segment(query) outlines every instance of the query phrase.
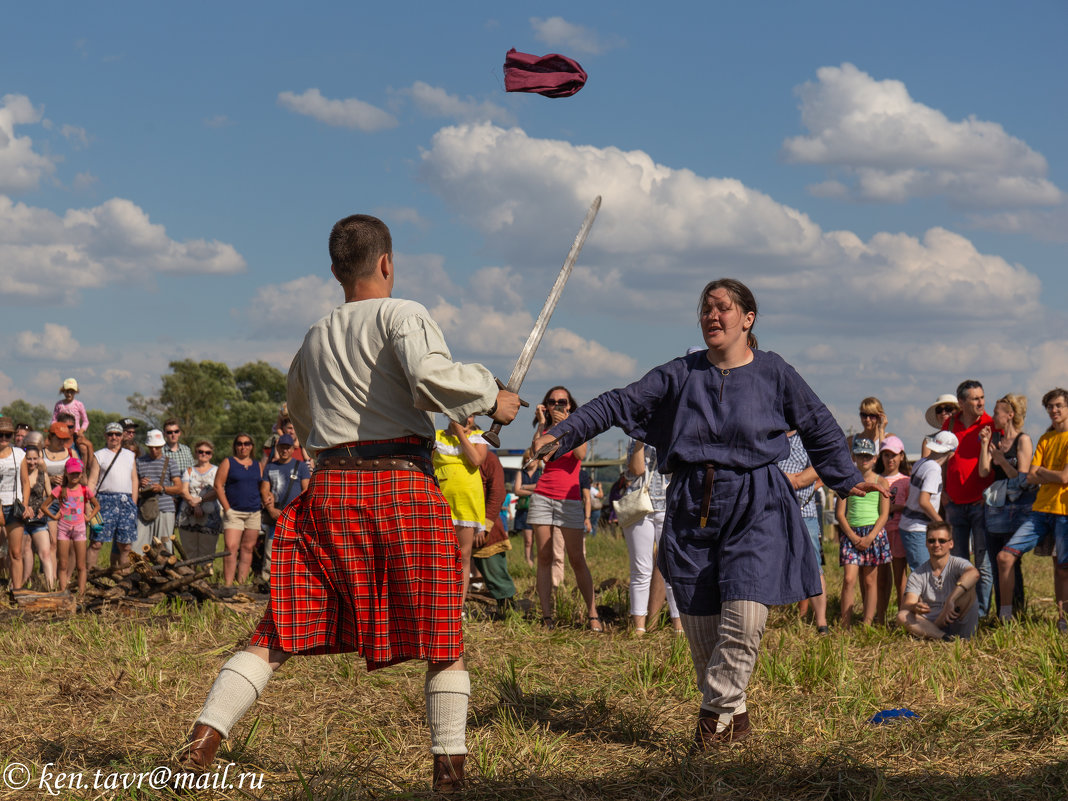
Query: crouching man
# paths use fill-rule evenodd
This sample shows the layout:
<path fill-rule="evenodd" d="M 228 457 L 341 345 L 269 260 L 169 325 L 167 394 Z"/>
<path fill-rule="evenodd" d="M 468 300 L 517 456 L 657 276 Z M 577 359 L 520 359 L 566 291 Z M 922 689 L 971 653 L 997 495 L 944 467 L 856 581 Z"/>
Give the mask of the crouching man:
<path fill-rule="evenodd" d="M 897 620 L 909 633 L 919 638 L 951 640 L 957 637 L 970 638 L 975 632 L 978 621 L 978 606 L 975 588 L 981 573 L 965 558 L 952 555 L 953 539 L 950 525 L 944 521 L 931 522 L 927 527 L 926 544 L 930 559 L 909 576 L 903 601 Z"/>

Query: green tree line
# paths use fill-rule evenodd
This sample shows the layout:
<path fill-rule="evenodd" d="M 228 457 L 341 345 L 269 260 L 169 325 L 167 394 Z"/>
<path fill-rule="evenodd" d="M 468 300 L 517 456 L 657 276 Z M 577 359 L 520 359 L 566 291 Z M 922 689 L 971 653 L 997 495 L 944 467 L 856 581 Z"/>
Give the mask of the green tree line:
<path fill-rule="evenodd" d="M 147 397 L 137 392 L 127 398 L 130 414 L 91 409 L 87 411 L 90 422 L 89 436 L 99 447 L 103 441 L 103 428 L 108 423 L 129 416 L 141 423 L 140 438 L 149 428 L 161 428 L 164 420 L 174 418 L 179 421 L 183 431 L 182 440 L 189 444 L 201 439 L 211 440 L 216 446 L 217 459 L 230 453 L 230 443 L 238 433 L 247 433 L 259 444 L 269 436 L 285 398 L 286 378 L 284 373 L 263 361 L 250 362 L 232 370 L 226 363 L 207 360 L 197 361 L 188 359 L 169 362 L 169 372 L 161 376 L 159 395 Z M 51 415 L 51 409 L 18 398 L 0 409 L 0 414 L 31 424 L 34 430 L 46 431 Z"/>

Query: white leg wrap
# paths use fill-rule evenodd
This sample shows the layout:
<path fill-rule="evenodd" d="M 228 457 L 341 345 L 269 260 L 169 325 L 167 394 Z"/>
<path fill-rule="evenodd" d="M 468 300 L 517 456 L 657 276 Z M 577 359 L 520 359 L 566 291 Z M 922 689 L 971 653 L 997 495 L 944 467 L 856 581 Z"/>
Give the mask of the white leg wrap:
<path fill-rule="evenodd" d="M 236 654 L 224 664 L 212 687 L 196 722 L 208 725 L 220 732 L 224 738 L 229 736 L 230 730 L 259 697 L 273 672 L 268 663 L 254 654 L 245 651 Z"/>
<path fill-rule="evenodd" d="M 467 753 L 465 737 L 466 733 L 466 722 L 470 692 L 470 678 L 467 670 L 442 670 L 427 673 L 425 688 L 427 716 L 430 729 L 433 754 L 461 755 Z"/>

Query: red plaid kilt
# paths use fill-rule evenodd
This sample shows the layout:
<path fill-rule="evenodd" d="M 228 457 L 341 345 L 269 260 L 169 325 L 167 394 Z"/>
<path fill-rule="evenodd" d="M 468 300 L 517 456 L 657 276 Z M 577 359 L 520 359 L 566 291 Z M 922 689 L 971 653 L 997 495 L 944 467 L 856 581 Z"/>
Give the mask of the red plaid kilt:
<path fill-rule="evenodd" d="M 370 671 L 410 659 L 449 663 L 462 657 L 462 564 L 449 507 L 433 479 L 417 471 L 315 470 L 307 491 L 287 506 L 277 523 L 273 542 L 270 603 L 252 638 L 251 644 L 293 654 L 360 653 Z"/>

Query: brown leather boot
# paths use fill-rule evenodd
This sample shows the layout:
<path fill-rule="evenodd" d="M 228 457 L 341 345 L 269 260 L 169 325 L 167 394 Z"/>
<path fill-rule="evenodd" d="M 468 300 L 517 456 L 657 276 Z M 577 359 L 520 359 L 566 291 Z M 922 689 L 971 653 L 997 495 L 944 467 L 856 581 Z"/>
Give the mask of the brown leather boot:
<path fill-rule="evenodd" d="M 464 766 L 466 755 L 462 754 L 456 755 L 450 755 L 436 754 L 433 759 L 433 789 L 439 792 L 446 793 L 458 791 L 464 789 Z"/>
<path fill-rule="evenodd" d="M 180 751 L 178 756 L 179 764 L 186 768 L 203 770 L 208 768 L 214 760 L 217 751 L 223 738 L 220 732 L 206 724 L 198 723 L 194 727 L 187 743 Z"/>
<path fill-rule="evenodd" d="M 694 739 L 694 751 L 725 747 L 743 740 L 751 734 L 752 729 L 749 719 L 748 712 L 739 713 L 733 716 L 729 724 L 722 731 L 717 731 L 718 716 L 703 710 L 699 713 L 698 724 Z"/>

